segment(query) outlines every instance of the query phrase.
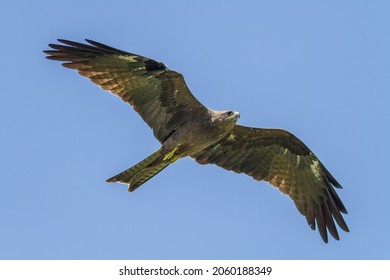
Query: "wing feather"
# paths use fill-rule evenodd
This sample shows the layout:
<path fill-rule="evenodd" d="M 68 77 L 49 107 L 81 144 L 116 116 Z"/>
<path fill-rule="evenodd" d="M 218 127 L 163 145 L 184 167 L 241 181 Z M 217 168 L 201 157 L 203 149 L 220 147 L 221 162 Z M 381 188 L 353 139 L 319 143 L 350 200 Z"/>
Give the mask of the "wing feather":
<path fill-rule="evenodd" d="M 130 53 L 87 39 L 87 44 L 59 39 L 60 44 L 48 44 L 53 49 L 44 51 L 48 59 L 62 61 L 65 67 L 77 70 L 79 74 L 88 78 L 103 89 L 109 91 L 131 105 L 152 129 L 155 136 L 161 143 L 179 126 L 188 120 L 182 112 L 197 111 L 206 111 L 207 109 L 192 95 L 187 86 L 182 75 L 169 69 L 162 63 L 145 57 Z"/>
<path fill-rule="evenodd" d="M 343 231 L 349 231 L 341 213 L 347 214 L 346 209 L 335 191 L 334 187 L 341 188 L 341 186 L 305 144 L 289 132 L 278 129 L 262 129 L 245 127 L 237 125 L 230 134 L 226 135 L 223 139 L 192 156 L 200 164 L 211 163 L 238 173 L 244 173 L 258 180 L 264 180 L 276 187 L 282 192 L 290 196 L 300 213 L 305 216 L 309 225 L 314 231 L 317 227 L 323 240 L 328 241 L 327 230 L 337 241 L 339 237 L 334 220 Z"/>

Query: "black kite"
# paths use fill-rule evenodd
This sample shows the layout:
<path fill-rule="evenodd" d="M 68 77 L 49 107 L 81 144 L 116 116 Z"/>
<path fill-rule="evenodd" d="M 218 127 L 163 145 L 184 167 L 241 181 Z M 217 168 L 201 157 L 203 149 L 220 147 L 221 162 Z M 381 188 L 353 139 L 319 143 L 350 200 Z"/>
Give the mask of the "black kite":
<path fill-rule="evenodd" d="M 63 61 L 63 66 L 76 70 L 81 74 L 131 105 L 152 129 L 155 136 L 161 144 L 161 148 L 136 165 L 107 180 L 107 182 L 116 182 L 128 184 L 128 190 L 133 191 L 166 167 L 180 158 L 189 156 L 201 164 L 213 163 L 225 169 L 247 174 L 257 180 L 264 180 L 290 196 L 300 213 L 306 217 L 308 223 L 313 230 L 317 227 L 323 240 L 328 242 L 327 229 L 335 239 L 339 238 L 334 221 L 345 231 L 349 231 L 341 213 L 347 214 L 345 207 L 335 191 L 340 185 L 308 147 L 291 133 L 280 129 L 270 129 L 254 128 L 236 125 L 240 113 L 233 111 L 216 111 L 208 109 L 193 96 L 187 86 L 182 75 L 169 69 L 162 63 L 151 59 L 127 52 L 90 40 L 85 40 L 90 44 L 85 44 L 64 40 L 58 40 L 64 45 L 54 44 L 49 45 L 53 50 L 43 51 L 49 55 L 48 59 Z"/>

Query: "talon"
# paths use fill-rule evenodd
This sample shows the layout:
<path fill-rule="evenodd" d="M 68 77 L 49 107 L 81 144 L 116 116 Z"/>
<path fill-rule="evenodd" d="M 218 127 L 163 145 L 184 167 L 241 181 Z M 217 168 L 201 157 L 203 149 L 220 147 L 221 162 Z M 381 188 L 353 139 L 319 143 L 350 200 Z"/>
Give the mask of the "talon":
<path fill-rule="evenodd" d="M 166 160 L 171 160 L 172 162 L 177 160 L 180 156 L 176 155 L 175 157 L 175 152 L 177 151 L 178 147 L 175 147 L 172 151 L 168 152 L 163 158 L 164 162 Z"/>
<path fill-rule="evenodd" d="M 180 157 L 180 155 L 176 154 L 178 155 L 174 155 L 171 159 L 170 157 L 170 163 L 172 163 L 179 159 Z"/>

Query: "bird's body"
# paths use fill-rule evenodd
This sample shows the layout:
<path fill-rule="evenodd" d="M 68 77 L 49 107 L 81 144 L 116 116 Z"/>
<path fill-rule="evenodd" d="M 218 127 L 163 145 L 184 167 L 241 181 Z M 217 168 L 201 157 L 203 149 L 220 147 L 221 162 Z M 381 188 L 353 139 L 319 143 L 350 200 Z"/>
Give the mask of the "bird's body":
<path fill-rule="evenodd" d="M 205 120 L 202 122 L 192 122 L 183 124 L 176 129 L 162 145 L 163 152 L 169 152 L 177 147 L 178 151 L 176 152 L 182 156 L 180 157 L 191 156 L 213 144 L 222 138 L 233 129 L 239 116 L 239 113 L 231 111 L 221 111 L 221 112 L 209 110 L 204 112 L 200 112 L 191 116 L 192 119 Z M 205 133 L 206 130 L 209 133 Z"/>
<path fill-rule="evenodd" d="M 109 182 L 127 183 L 129 191 L 133 191 L 166 167 L 180 158 L 189 156 L 201 164 L 213 163 L 225 169 L 247 174 L 257 180 L 265 180 L 291 197 L 300 213 L 305 216 L 312 229 L 318 228 L 322 238 L 327 243 L 327 229 L 337 241 L 339 238 L 334 221 L 345 231 L 349 231 L 341 213 L 348 213 L 334 189 L 342 187 L 304 143 L 289 132 L 279 129 L 266 129 L 241 126 L 236 124 L 240 113 L 233 111 L 215 111 L 205 107 L 189 91 L 182 75 L 167 68 L 163 63 L 89 40 L 85 44 L 64 40 L 58 40 L 64 45 L 52 44 L 48 45 L 54 50 L 44 51 L 50 59 L 62 61 L 65 67 L 75 69 L 81 74 L 131 105 L 152 129 L 161 146 L 158 150 L 134 166 L 107 180 Z"/>
<path fill-rule="evenodd" d="M 107 180 L 107 182 L 118 182 L 128 184 L 128 190 L 133 191 L 170 164 L 175 162 L 177 159 L 188 156 L 192 157 L 206 148 L 225 137 L 234 127 L 239 116 L 239 112 L 229 111 L 224 111 L 220 112 L 211 110 L 205 111 L 202 110 L 195 115 L 191 113 L 193 119 L 202 119 L 206 122 L 187 123 L 182 123 L 162 144 L 160 149 L 136 165 L 143 168 L 136 168 L 132 167 Z M 209 134 L 204 132 L 209 130 Z"/>

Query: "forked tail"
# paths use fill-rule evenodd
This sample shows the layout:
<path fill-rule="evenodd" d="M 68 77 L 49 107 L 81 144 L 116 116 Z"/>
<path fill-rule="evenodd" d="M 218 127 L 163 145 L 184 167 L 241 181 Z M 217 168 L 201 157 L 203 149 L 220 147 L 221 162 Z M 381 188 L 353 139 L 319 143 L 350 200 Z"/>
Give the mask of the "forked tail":
<path fill-rule="evenodd" d="M 157 174 L 161 171 L 171 163 L 169 160 L 164 160 L 162 152 L 161 148 L 137 164 L 130 168 L 105 181 L 108 182 L 117 182 L 121 183 L 128 184 L 128 190 L 129 192 L 133 191 Z"/>

